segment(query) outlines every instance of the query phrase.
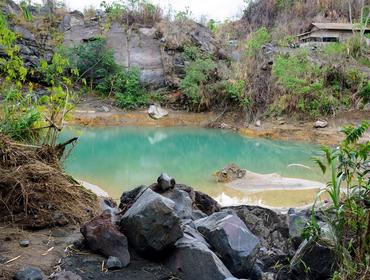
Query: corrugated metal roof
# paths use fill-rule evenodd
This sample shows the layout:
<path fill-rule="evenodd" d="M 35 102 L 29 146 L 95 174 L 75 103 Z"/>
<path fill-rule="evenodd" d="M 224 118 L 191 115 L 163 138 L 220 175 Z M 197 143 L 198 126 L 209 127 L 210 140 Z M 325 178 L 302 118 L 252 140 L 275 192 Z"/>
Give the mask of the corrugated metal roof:
<path fill-rule="evenodd" d="M 324 30 L 344 30 L 349 31 L 347 30 L 353 31 L 351 30 L 359 31 L 360 29 L 360 27 L 353 25 L 350 23 L 311 23 L 307 31 L 301 34 L 297 35 L 297 37 L 299 37 L 310 34 L 313 28 L 316 27 L 319 29 Z M 366 31 L 370 31 L 370 28 L 365 28 Z"/>
<path fill-rule="evenodd" d="M 316 27 L 320 29 L 333 30 L 360 30 L 360 27 L 359 27 L 350 23 L 312 23 L 309 28 L 308 31 L 312 30 L 313 27 Z M 370 28 L 366 28 L 366 30 L 370 30 Z"/>

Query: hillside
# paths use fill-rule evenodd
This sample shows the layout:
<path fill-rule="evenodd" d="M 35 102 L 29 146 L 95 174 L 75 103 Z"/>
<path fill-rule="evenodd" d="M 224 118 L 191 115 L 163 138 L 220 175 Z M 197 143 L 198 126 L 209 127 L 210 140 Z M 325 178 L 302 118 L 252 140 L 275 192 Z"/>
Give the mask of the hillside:
<path fill-rule="evenodd" d="M 124 109 L 135 109 L 158 103 L 168 108 L 199 112 L 210 111 L 228 113 L 234 113 L 246 123 L 263 118 L 287 117 L 297 119 L 311 119 L 331 117 L 340 112 L 365 109 L 369 99 L 369 48 L 356 36 L 347 41 L 313 48 L 296 48 L 297 34 L 306 30 L 311 22 L 348 22 L 350 11 L 346 1 L 305 1 L 267 0 L 251 1 L 240 21 L 207 27 L 193 21 L 185 14 L 180 12 L 172 18 L 165 16 L 159 8 L 145 1 L 127 7 L 122 4 L 106 4 L 103 10 L 88 10 L 83 14 L 77 11 L 70 12 L 57 6 L 19 6 L 10 0 L 6 0 L 2 8 L 11 29 L 17 36 L 17 44 L 25 67 L 30 69 L 26 78 L 35 84 L 35 90 L 41 96 L 46 91 L 42 88 L 48 84 L 40 69 L 41 61 L 51 62 L 54 53 L 68 59 L 68 71 L 76 69 L 80 75 L 72 80 L 79 95 L 93 93 L 106 98 L 112 98 L 115 105 Z M 360 1 L 352 1 L 351 12 L 353 21 L 357 22 L 361 14 Z"/>

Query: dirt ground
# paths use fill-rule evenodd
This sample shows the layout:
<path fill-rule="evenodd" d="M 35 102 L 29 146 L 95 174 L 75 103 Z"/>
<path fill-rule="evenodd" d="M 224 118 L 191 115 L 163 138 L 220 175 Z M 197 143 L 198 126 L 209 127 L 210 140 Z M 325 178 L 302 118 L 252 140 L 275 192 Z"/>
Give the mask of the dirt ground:
<path fill-rule="evenodd" d="M 46 229 L 37 231 L 29 231 L 23 230 L 17 227 L 3 226 L 0 229 L 0 279 L 11 279 L 15 272 L 21 269 L 25 266 L 30 265 L 38 267 L 48 276 L 49 275 L 58 268 L 59 262 L 64 255 L 65 250 L 69 246 L 80 236 L 79 229 L 77 226 L 72 226 L 61 228 Z M 23 240 L 27 240 L 31 243 L 28 247 L 23 247 L 18 243 Z"/>
<path fill-rule="evenodd" d="M 131 260 L 130 264 L 127 268 L 117 271 L 106 271 L 106 269 L 102 269 L 102 263 L 106 261 L 105 257 L 93 253 L 85 250 L 77 250 L 72 245 L 75 240 L 79 240 L 82 236 L 79 231 L 79 226 L 60 227 L 36 231 L 29 231 L 8 227 L 0 227 L 0 280 L 11 280 L 15 272 L 29 265 L 38 267 L 43 271 L 46 276 L 50 276 L 54 272 L 62 270 L 71 271 L 82 277 L 82 279 L 94 279 L 151 280 L 175 280 L 170 270 L 169 270 L 159 263 L 149 261 L 141 258 L 131 252 Z M 20 246 L 19 242 L 23 240 L 30 240 L 30 245 L 25 248 Z"/>

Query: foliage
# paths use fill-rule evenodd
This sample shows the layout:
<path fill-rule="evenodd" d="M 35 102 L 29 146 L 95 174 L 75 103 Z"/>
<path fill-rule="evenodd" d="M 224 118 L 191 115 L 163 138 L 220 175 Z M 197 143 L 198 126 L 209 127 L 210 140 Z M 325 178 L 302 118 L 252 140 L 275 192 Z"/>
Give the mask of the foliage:
<path fill-rule="evenodd" d="M 19 51 L 19 47 L 15 45 L 16 39 L 16 34 L 8 28 L 6 19 L 0 12 L 0 46 L 2 46 L 2 51 L 6 54 L 7 58 L 0 58 L 0 73 L 5 74 L 6 81 L 10 82 L 11 81 L 15 81 L 20 88 L 21 82 L 25 81 L 27 73 L 27 69 L 24 67 L 22 59 L 18 55 Z"/>
<path fill-rule="evenodd" d="M 76 68 L 82 76 L 79 78 L 84 78 L 89 81 L 91 90 L 101 79 L 109 76 L 113 74 L 118 70 L 118 66 L 116 64 L 114 60 L 113 52 L 106 45 L 106 41 L 101 38 L 97 38 L 81 44 L 69 50 L 67 50 L 67 54 L 72 67 Z"/>
<path fill-rule="evenodd" d="M 103 80 L 96 88 L 99 92 L 110 95 L 114 94 L 116 98 L 117 105 L 122 108 L 133 109 L 147 105 L 149 101 L 146 93 L 140 83 L 140 72 L 138 68 L 132 68 L 125 70 L 118 70 L 116 73 L 105 78 Z"/>
<path fill-rule="evenodd" d="M 22 10 L 24 18 L 27 21 L 32 21 L 33 19 L 32 15 L 29 10 L 28 6 L 30 5 L 30 1 L 27 1 L 23 0 L 20 2 L 20 6 Z"/>
<path fill-rule="evenodd" d="M 214 35 L 217 31 L 217 24 L 215 20 L 214 19 L 210 19 L 207 24 L 207 26 Z"/>
<path fill-rule="evenodd" d="M 359 71 L 355 69 L 347 67 L 346 65 L 338 66 L 327 65 L 321 66 L 309 59 L 308 50 L 302 50 L 291 54 L 277 56 L 272 69 L 273 77 L 275 78 L 280 89 L 287 97 L 284 99 L 286 102 L 279 101 L 272 105 L 272 110 L 281 113 L 286 113 L 299 112 L 303 114 L 307 113 L 312 117 L 317 117 L 321 115 L 328 115 L 333 114 L 342 106 L 349 106 L 351 97 L 362 87 L 363 81 L 363 77 Z M 339 51 L 343 51 L 343 47 L 338 44 L 333 44 L 326 47 L 323 51 L 326 55 L 330 55 Z"/>
<path fill-rule="evenodd" d="M 154 23 L 160 21 L 162 17 L 162 10 L 157 6 L 146 0 L 121 0 L 119 1 L 115 1 L 111 4 L 104 1 L 101 3 L 101 7 L 104 8 L 109 20 L 116 22 L 121 22 L 126 24 L 130 26 L 134 24 L 145 24 L 154 25 Z"/>
<path fill-rule="evenodd" d="M 216 66 L 215 62 L 211 58 L 195 55 L 194 58 L 195 58 L 186 68 L 186 73 L 185 78 L 181 81 L 180 88 L 184 93 L 190 100 L 194 108 L 199 111 L 203 106 L 207 108 L 209 101 L 207 88 L 212 79 L 215 72 Z"/>
<path fill-rule="evenodd" d="M 291 35 L 286 35 L 284 36 L 278 40 L 278 46 L 281 47 L 288 47 L 295 42 L 296 38 L 295 36 Z"/>
<path fill-rule="evenodd" d="M 181 22 L 185 22 L 187 20 L 191 17 L 191 13 L 190 8 L 191 7 L 187 6 L 186 5 L 185 10 L 181 11 L 178 11 L 175 15 L 175 21 Z"/>
<path fill-rule="evenodd" d="M 370 193 L 370 181 L 368 165 L 368 157 L 370 153 L 370 141 L 361 142 L 360 139 L 369 128 L 369 121 L 364 121 L 357 127 L 349 126 L 344 128 L 342 131 L 346 136 L 338 148 L 332 149 L 326 146 L 322 147 L 323 156 L 313 159 L 319 166 L 324 174 L 329 170 L 331 178 L 325 190 L 320 192 L 317 197 L 319 198 L 324 191 L 328 193 L 330 198 L 331 206 L 325 210 L 327 220 L 336 240 L 336 251 L 339 262 L 338 266 L 338 270 L 335 274 L 336 279 L 360 279 L 356 277 L 365 277 L 369 275 L 368 267 L 370 247 L 369 231 L 370 219 L 369 197 Z M 319 238 L 321 234 L 316 225 L 313 231 L 311 223 L 305 231 L 305 238 Z M 313 213 L 312 220 L 316 219 Z"/>
<path fill-rule="evenodd" d="M 55 52 L 52 58 L 51 64 L 48 64 L 45 60 L 41 60 L 40 65 L 40 72 L 43 74 L 45 82 L 49 84 L 49 95 L 44 96 L 39 102 L 47 108 L 45 116 L 44 116 L 48 123 L 49 123 L 47 132 L 44 139 L 45 144 L 55 145 L 60 131 L 63 129 L 64 124 L 64 120 L 69 111 L 74 107 L 71 102 L 72 96 L 70 92 L 72 85 L 72 80 L 68 77 L 71 75 L 77 77 L 79 74 L 78 69 L 74 68 L 70 70 L 70 65 L 68 59 L 62 56 L 59 52 Z"/>
<path fill-rule="evenodd" d="M 248 56 L 255 56 L 259 51 L 262 47 L 264 45 L 270 41 L 270 35 L 266 27 L 261 27 L 256 31 L 250 34 L 247 41 L 246 46 L 246 52 Z"/>
<path fill-rule="evenodd" d="M 241 108 L 247 108 L 250 104 L 251 102 L 248 96 L 246 96 L 246 85 L 244 80 L 238 80 L 234 81 L 230 81 L 226 87 L 226 91 L 230 98 L 232 100 L 238 104 Z"/>
<path fill-rule="evenodd" d="M 0 115 L 0 132 L 5 134 L 17 141 L 36 142 L 40 137 L 40 132 L 39 128 L 42 123 L 42 117 L 38 105 L 34 101 L 35 96 L 30 92 L 24 95 L 18 88 L 10 87 L 2 92 L 3 100 L 2 109 Z"/>
<path fill-rule="evenodd" d="M 366 104 L 370 102 L 370 81 L 368 81 L 362 88 L 359 94 L 363 100 L 363 103 Z"/>

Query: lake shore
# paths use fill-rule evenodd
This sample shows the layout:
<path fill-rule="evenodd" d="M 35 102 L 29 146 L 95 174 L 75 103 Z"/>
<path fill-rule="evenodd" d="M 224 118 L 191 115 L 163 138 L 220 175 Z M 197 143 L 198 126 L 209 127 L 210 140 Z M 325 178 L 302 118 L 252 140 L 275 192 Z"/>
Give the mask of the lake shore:
<path fill-rule="evenodd" d="M 291 119 L 268 119 L 260 121 L 260 125 L 248 124 L 243 123 L 242 118 L 240 114 L 232 113 L 222 114 L 218 112 L 209 112 L 197 113 L 168 109 L 169 115 L 157 121 L 149 116 L 146 109 L 140 109 L 132 111 L 124 111 L 112 105 L 110 101 L 96 97 L 90 96 L 77 105 L 67 122 L 68 125 L 75 126 L 103 127 L 112 126 L 166 127 L 179 127 L 183 126 L 194 127 L 206 127 L 219 128 L 237 131 L 243 136 L 255 138 L 266 138 L 274 140 L 293 141 L 330 145 L 337 145 L 343 138 L 342 132 L 340 134 L 341 127 L 349 124 L 356 125 L 365 119 L 370 119 L 370 112 L 362 111 L 352 111 L 339 114 L 327 120 L 328 126 L 320 129 L 314 128 L 314 121 L 302 121 Z M 364 135 L 365 140 L 370 140 L 370 133 Z"/>

